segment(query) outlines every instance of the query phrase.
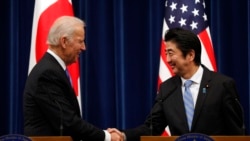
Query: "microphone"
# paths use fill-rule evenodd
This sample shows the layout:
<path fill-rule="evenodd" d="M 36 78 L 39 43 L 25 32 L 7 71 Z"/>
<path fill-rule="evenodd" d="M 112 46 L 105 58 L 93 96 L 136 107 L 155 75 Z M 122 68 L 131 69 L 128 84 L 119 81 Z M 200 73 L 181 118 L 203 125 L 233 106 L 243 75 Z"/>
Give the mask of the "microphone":
<path fill-rule="evenodd" d="M 54 101 L 58 106 L 60 110 L 60 127 L 59 125 L 60 132 L 60 136 L 63 136 L 63 127 L 64 129 L 63 124 L 63 113 L 62 108 L 58 101 L 54 99 Z"/>
<path fill-rule="evenodd" d="M 157 104 L 159 106 L 173 93 L 177 88 L 176 84 L 175 86 L 170 89 L 170 90 L 166 92 L 166 95 L 159 100 L 156 100 L 154 106 L 153 104 L 153 108 L 152 109 L 156 107 Z M 153 110 L 151 110 L 150 115 L 150 134 L 152 137 L 153 133 L 153 123 L 152 116 L 153 112 L 152 114 Z"/>

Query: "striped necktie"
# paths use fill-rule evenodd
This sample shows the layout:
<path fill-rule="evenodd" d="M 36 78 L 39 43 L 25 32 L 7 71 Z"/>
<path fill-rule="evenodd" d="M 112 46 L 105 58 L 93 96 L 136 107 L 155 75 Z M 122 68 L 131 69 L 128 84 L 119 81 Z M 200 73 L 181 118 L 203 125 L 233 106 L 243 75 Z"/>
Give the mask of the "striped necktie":
<path fill-rule="evenodd" d="M 185 89 L 184 92 L 184 97 L 183 95 L 185 108 L 187 119 L 188 124 L 189 128 L 189 131 L 191 131 L 192 122 L 193 118 L 194 110 L 194 104 L 192 96 L 190 89 L 191 84 L 192 86 L 193 81 L 189 80 L 187 80 L 184 84 Z"/>

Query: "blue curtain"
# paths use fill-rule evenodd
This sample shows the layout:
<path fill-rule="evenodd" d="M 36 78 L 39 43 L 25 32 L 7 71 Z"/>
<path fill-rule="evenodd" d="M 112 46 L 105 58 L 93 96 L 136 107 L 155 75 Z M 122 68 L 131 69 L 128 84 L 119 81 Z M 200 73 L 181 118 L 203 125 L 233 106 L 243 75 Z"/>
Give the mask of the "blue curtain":
<path fill-rule="evenodd" d="M 151 1 L 139 0 L 101 0 L 89 0 L 82 3 L 86 9 L 83 17 L 87 24 L 86 31 L 87 29 L 87 50 L 81 61 L 86 63 L 81 67 L 83 80 L 84 99 L 83 112 L 86 118 L 92 123 L 98 126 L 106 128 L 112 126 L 112 127 L 127 128 L 139 124 L 143 122 L 152 104 L 153 99 L 156 93 L 157 77 L 158 72 L 159 56 L 162 27 L 162 13 L 164 1 L 160 1 L 156 2 L 152 0 Z"/>
<path fill-rule="evenodd" d="M 250 92 L 249 94 L 250 89 L 249 85 L 250 77 L 250 61 L 249 57 L 250 53 L 250 42 L 249 38 L 250 34 L 249 30 L 250 26 L 250 16 L 249 9 L 250 11 L 249 1 L 220 0 L 220 1 L 215 0 L 211 0 L 209 4 L 210 16 L 210 24 L 212 37 L 216 55 L 216 59 L 218 66 L 218 70 L 223 73 L 234 78 L 236 81 L 238 90 L 240 97 L 241 102 L 243 106 L 245 114 L 245 121 L 248 135 L 250 132 L 249 128 L 250 116 L 249 112 L 250 110 Z"/>
<path fill-rule="evenodd" d="M 75 15 L 85 21 L 87 25 L 86 30 L 86 38 L 87 50 L 82 54 L 80 59 L 83 118 L 93 124 L 104 129 L 108 127 L 116 127 L 121 129 L 134 127 L 142 123 L 149 112 L 156 94 L 158 75 L 160 46 L 165 0 L 72 0 Z M 34 1 L 28 0 L 5 0 L 0 2 L 0 16 L 1 20 L 0 33 L 0 41 L 1 45 L 0 58 L 1 72 L 0 101 L 0 135 L 15 133 L 23 134 L 22 94 L 27 75 L 31 37 L 31 33 L 34 5 Z M 241 102 L 245 112 L 245 118 L 247 133 L 249 134 L 249 113 L 250 105 L 249 82 L 250 78 L 249 71 L 250 63 L 249 52 L 250 30 L 249 13 L 250 6 L 248 1 L 219 0 L 207 0 L 206 2 L 211 31 L 218 69 L 218 71 L 232 77 L 236 80 Z"/>

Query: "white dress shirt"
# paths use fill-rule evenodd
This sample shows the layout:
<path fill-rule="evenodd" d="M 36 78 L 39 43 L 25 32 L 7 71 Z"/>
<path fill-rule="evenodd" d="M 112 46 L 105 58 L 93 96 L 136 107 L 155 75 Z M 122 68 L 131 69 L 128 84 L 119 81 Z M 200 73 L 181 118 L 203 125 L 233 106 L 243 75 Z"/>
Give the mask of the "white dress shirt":
<path fill-rule="evenodd" d="M 200 65 L 198 69 L 196 72 L 189 80 L 192 80 L 193 82 L 191 86 L 190 85 L 190 90 L 193 98 L 194 106 L 195 107 L 199 91 L 200 86 L 203 73 L 204 70 L 203 69 Z M 188 80 L 185 80 L 187 79 L 181 78 L 182 82 L 182 94 L 184 94 L 185 87 L 184 86 L 184 82 Z"/>

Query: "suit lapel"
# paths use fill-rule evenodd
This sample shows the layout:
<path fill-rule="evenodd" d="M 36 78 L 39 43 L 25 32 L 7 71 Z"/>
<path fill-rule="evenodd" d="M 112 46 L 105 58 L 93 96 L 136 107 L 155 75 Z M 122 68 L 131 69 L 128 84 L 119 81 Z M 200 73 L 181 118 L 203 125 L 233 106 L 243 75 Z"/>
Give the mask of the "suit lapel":
<path fill-rule="evenodd" d="M 185 124 L 185 128 L 182 129 L 186 130 L 183 132 L 188 132 L 189 130 L 187 120 L 185 109 L 183 98 L 183 96 L 181 88 L 181 86 L 178 90 L 177 99 L 176 97 L 177 101 L 177 109 L 179 109 L 181 119 L 183 120 L 181 121 L 185 121 L 183 123 Z"/>
<path fill-rule="evenodd" d="M 194 128 L 197 121 L 200 113 L 202 109 L 204 103 L 206 99 L 206 97 L 209 93 L 209 88 L 208 90 L 210 79 L 211 81 L 211 74 L 209 70 L 207 68 L 203 67 L 204 70 L 200 86 L 198 95 L 195 108 L 194 117 L 193 116 L 192 131 L 193 129 Z"/>
<path fill-rule="evenodd" d="M 63 77 L 59 78 L 64 80 L 68 87 L 69 90 L 70 88 L 70 93 L 65 93 L 64 95 L 71 100 L 68 101 L 72 104 L 72 105 L 79 115 L 80 115 L 80 109 L 78 101 L 75 94 L 74 89 L 73 89 L 71 84 L 66 74 L 65 70 L 63 70 L 63 69 L 57 61 L 53 56 L 46 52 L 45 57 L 47 59 L 51 62 L 53 63 L 53 67 L 56 68 L 61 75 L 59 75 Z"/>
<path fill-rule="evenodd" d="M 185 128 L 181 127 L 183 128 L 179 128 L 185 130 L 182 132 L 187 132 L 189 131 L 186 115 L 184 104 L 182 90 L 182 83 L 180 79 L 180 77 L 176 77 L 179 79 L 175 79 L 175 84 L 177 84 L 177 89 L 173 95 L 174 95 L 176 100 L 175 103 L 174 105 L 173 103 L 173 105 L 175 109 L 175 111 L 177 111 L 179 116 L 181 119 L 182 122 L 183 120 L 183 124 L 181 124 L 182 126 L 185 125 Z"/>

